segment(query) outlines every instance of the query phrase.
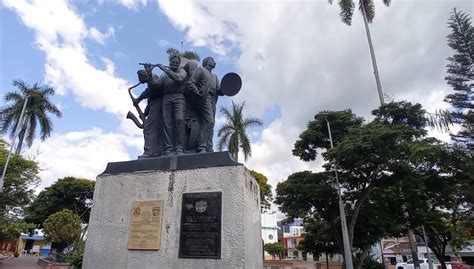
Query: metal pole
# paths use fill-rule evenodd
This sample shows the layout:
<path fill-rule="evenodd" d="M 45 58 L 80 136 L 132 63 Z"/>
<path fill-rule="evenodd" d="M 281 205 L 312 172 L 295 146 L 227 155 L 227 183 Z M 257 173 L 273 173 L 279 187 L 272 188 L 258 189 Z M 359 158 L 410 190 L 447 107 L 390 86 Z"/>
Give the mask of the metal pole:
<path fill-rule="evenodd" d="M 383 105 L 384 103 L 383 93 L 378 71 L 375 55 L 372 43 L 369 27 L 367 18 L 365 10 L 364 4 L 362 4 L 362 10 L 364 22 L 366 30 L 367 37 L 369 45 L 374 72 L 375 77 L 377 86 L 378 93 L 380 101 L 380 104 Z"/>
<path fill-rule="evenodd" d="M 335 162 L 334 164 L 334 168 L 337 187 L 338 193 L 338 198 L 339 208 L 341 223 L 343 241 L 344 253 L 344 257 L 346 269 L 353 269 L 352 254 L 349 239 L 347 226 L 346 221 L 346 217 L 345 210 L 341 195 L 341 189 L 339 183 L 337 169 Z M 334 148 L 332 138 L 331 130 L 329 121 L 326 119 L 329 136 L 331 148 Z"/>
<path fill-rule="evenodd" d="M 12 140 L 10 150 L 5 163 L 0 181 L 0 193 L 4 192 L 3 191 L 4 180 L 9 162 L 13 149 L 15 140 L 18 135 L 21 128 L 22 127 L 23 117 L 26 107 L 30 95 L 27 95 L 21 112 L 18 124 L 15 131 L 15 135 Z"/>
<path fill-rule="evenodd" d="M 427 257 L 428 261 L 429 269 L 433 269 L 433 266 L 431 256 L 430 250 L 428 246 L 428 243 L 425 231 L 424 225 L 422 225 L 422 229 L 425 245 L 427 253 Z"/>

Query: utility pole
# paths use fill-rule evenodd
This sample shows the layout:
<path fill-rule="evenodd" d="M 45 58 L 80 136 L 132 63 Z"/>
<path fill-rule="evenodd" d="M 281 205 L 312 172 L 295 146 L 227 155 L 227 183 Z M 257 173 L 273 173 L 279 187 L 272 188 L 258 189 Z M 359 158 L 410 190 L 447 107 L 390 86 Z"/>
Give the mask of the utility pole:
<path fill-rule="evenodd" d="M 338 178 L 337 168 L 334 162 L 334 168 L 336 181 L 338 192 L 338 199 L 340 215 L 341 222 L 341 226 L 343 241 L 344 253 L 345 269 L 353 269 L 352 254 L 348 233 L 345 210 L 341 195 L 341 190 Z M 329 120 L 325 119 L 326 121 L 329 135 L 330 143 L 332 149 L 334 148 L 333 143 Z"/>

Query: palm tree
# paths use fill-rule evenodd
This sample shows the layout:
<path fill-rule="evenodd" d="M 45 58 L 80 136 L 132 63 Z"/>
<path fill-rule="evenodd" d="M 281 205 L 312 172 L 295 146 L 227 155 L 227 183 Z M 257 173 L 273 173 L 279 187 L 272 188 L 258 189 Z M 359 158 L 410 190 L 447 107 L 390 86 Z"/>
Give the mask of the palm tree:
<path fill-rule="evenodd" d="M 218 147 L 221 152 L 225 146 L 232 155 L 237 162 L 238 160 L 239 148 L 242 148 L 245 161 L 251 156 L 251 150 L 250 139 L 246 133 L 246 129 L 253 126 L 262 126 L 263 122 L 257 118 L 244 118 L 243 112 L 242 112 L 245 105 L 245 101 L 241 104 L 236 104 L 232 101 L 232 111 L 231 111 L 224 107 L 221 107 L 220 110 L 224 115 L 227 122 L 219 129 L 218 134 L 219 140 Z"/>
<path fill-rule="evenodd" d="M 0 133 L 4 134 L 10 129 L 10 138 L 15 137 L 15 131 L 19 124 L 20 116 L 24 103 L 29 91 L 34 90 L 39 92 L 42 94 L 42 98 L 31 98 L 28 100 L 24 115 L 22 124 L 18 136 L 19 141 L 15 153 L 19 154 L 22 148 L 23 142 L 26 138 L 27 147 L 31 147 L 35 138 L 37 125 L 39 124 L 40 130 L 40 137 L 42 141 L 49 137 L 52 130 L 53 125 L 48 113 L 51 113 L 60 118 L 62 115 L 58 107 L 50 102 L 49 97 L 54 95 L 55 92 L 53 88 L 45 86 L 40 86 L 37 82 L 31 86 L 19 79 L 16 80 L 13 80 L 13 86 L 17 87 L 20 91 L 15 91 L 7 92 L 4 96 L 4 101 L 9 104 L 1 108 L 0 113 L 1 124 L 0 129 Z"/>
<path fill-rule="evenodd" d="M 372 22 L 374 18 L 375 14 L 375 6 L 373 0 L 359 0 L 359 9 L 363 15 L 366 32 L 369 45 L 372 61 L 377 87 L 380 103 L 383 106 L 384 102 L 382 87 L 380 81 L 377 65 L 374 51 L 371 38 L 369 26 L 368 24 Z M 348 25 L 351 25 L 355 5 L 354 0 L 339 0 L 339 5 L 341 10 L 340 15 L 343 22 Z M 382 0 L 385 5 L 389 6 L 392 0 Z M 329 3 L 332 4 L 333 0 L 328 0 Z"/>

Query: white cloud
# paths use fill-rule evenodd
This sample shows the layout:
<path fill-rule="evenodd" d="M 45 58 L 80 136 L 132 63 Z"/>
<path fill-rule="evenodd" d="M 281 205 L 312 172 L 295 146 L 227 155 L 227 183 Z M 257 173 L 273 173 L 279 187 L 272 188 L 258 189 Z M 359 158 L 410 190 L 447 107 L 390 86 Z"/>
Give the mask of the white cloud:
<path fill-rule="evenodd" d="M 97 42 L 103 45 L 105 44 L 105 40 L 111 37 L 114 38 L 115 38 L 115 31 L 113 27 L 111 26 L 109 26 L 106 33 L 105 34 L 101 32 L 95 27 L 93 27 L 89 28 L 89 36 Z"/>
<path fill-rule="evenodd" d="M 140 7 L 141 6 L 146 6 L 147 2 L 147 0 L 121 0 L 121 3 L 125 6 L 131 9 L 136 9 Z"/>
<path fill-rule="evenodd" d="M 103 60 L 106 65 L 106 70 L 100 70 L 90 63 L 84 44 L 84 39 L 89 36 L 99 42 L 104 42 L 106 37 L 113 36 L 113 28 L 109 27 L 107 34 L 103 34 L 93 27 L 89 29 L 81 16 L 77 14 L 73 6 L 66 1 L 46 1 L 4 0 L 3 4 L 16 12 L 24 24 L 35 31 L 35 41 L 38 48 L 46 53 L 45 74 L 46 82 L 55 88 L 60 95 L 71 91 L 81 105 L 94 109 L 103 109 L 120 117 L 124 117 L 124 107 L 132 106 L 126 94 L 128 82 L 121 78 L 115 77 L 113 73 L 114 65 L 111 60 Z"/>
<path fill-rule="evenodd" d="M 63 134 L 53 134 L 49 139 L 44 142 L 37 141 L 26 153 L 30 155 L 38 153 L 36 158 L 42 170 L 40 174 L 42 181 L 38 191 L 50 185 L 60 178 L 71 176 L 85 178 L 95 180 L 96 176 L 104 170 L 108 162 L 130 160 L 126 146 L 129 142 L 129 137 L 124 135 L 113 133 L 108 133 L 98 128 L 93 128 L 89 130 L 80 132 L 71 132 Z"/>
<path fill-rule="evenodd" d="M 207 46 L 224 60 L 235 49 L 241 53 L 234 62 L 243 81 L 242 91 L 232 99 L 240 102 L 246 100 L 246 115 L 261 116 L 265 110 L 277 105 L 281 107 L 281 116 L 264 130 L 260 140 L 253 144 L 253 155 L 247 163 L 249 167 L 267 175 L 273 184 L 295 171 L 320 167 L 316 164 L 301 162 L 291 155 L 291 150 L 296 139 L 317 112 L 323 110 L 338 110 L 350 108 L 358 115 L 370 118 L 370 113 L 379 103 L 364 26 L 359 12 L 355 12 L 352 26 L 343 25 L 339 17 L 339 8 L 336 4 L 330 5 L 325 1 L 262 1 L 173 1 L 157 0 L 159 7 L 175 27 L 186 32 L 187 41 L 197 46 Z M 370 27 L 380 72 L 384 93 L 397 99 L 422 103 L 428 111 L 444 107 L 442 99 L 450 88 L 444 82 L 446 58 L 452 53 L 446 44 L 445 37 L 448 32 L 446 21 L 453 6 L 467 10 L 472 7 L 468 1 L 459 0 L 450 2 L 434 1 L 427 4 L 426 1 L 396 1 L 388 8 L 376 1 L 376 18 Z M 423 10 L 423 14 L 412 15 L 414 10 Z"/>

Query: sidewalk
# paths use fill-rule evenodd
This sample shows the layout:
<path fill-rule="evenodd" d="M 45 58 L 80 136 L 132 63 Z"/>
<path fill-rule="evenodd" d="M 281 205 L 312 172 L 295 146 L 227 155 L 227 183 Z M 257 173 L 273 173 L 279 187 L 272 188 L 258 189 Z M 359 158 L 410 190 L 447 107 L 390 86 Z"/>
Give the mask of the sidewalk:
<path fill-rule="evenodd" d="M 0 261 L 0 269 L 42 269 L 37 263 L 39 257 L 32 255 L 22 255 L 20 257 L 2 261 Z"/>

